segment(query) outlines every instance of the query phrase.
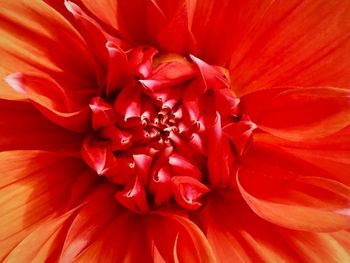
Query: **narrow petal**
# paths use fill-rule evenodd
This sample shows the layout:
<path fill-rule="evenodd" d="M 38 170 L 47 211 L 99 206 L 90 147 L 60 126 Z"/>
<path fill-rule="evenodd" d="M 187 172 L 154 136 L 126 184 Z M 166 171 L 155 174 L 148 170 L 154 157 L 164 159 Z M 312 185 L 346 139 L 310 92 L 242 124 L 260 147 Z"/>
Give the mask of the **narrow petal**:
<path fill-rule="evenodd" d="M 104 228 L 100 235 L 76 258 L 76 262 L 104 262 L 108 263 L 119 262 L 152 262 L 150 253 L 147 245 L 146 224 L 144 218 L 140 217 L 125 210 L 122 210 L 117 214 L 112 222 Z"/>
<path fill-rule="evenodd" d="M 67 193 L 67 189 L 72 189 L 73 184 L 75 177 L 81 173 L 86 167 L 80 160 L 66 157 L 60 157 L 51 153 L 36 151 L 7 151 L 0 153 L 0 159 L 2 160 L 0 189 L 1 195 L 0 204 L 1 212 L 0 219 L 1 231 L 0 235 L 6 244 L 1 250 L 0 258 L 2 258 L 18 245 L 23 239 L 33 231 L 44 221 L 48 218 L 58 216 L 70 208 L 66 206 L 72 201 L 71 196 Z M 33 253 L 36 251 L 28 249 L 28 253 Z M 80 195 L 76 195 L 75 204 Z"/>
<path fill-rule="evenodd" d="M 206 235 L 211 246 L 213 247 L 214 253 L 219 262 L 224 262 L 229 258 L 236 262 L 343 262 L 348 260 L 349 255 L 346 251 L 346 246 L 341 243 L 337 243 L 336 239 L 331 236 L 332 234 L 303 232 L 299 231 L 288 230 L 277 226 L 263 220 L 254 214 L 235 192 L 231 191 L 227 191 L 211 195 L 207 206 L 200 215 L 200 224 L 206 231 Z M 340 237 L 346 238 L 347 236 L 338 231 Z"/>
<path fill-rule="evenodd" d="M 202 231 L 192 222 L 185 217 L 173 213 L 163 212 L 157 213 L 150 216 L 148 223 L 148 231 L 149 241 L 153 257 L 161 257 L 166 262 L 216 262 L 216 261 L 211 248 L 207 241 L 207 240 Z"/>
<path fill-rule="evenodd" d="M 86 198 L 84 206 L 77 214 L 71 224 L 67 232 L 60 257 L 60 262 L 72 262 L 92 243 L 96 240 L 101 232 L 102 232 L 110 225 L 120 208 L 115 201 L 113 194 L 114 189 L 110 189 L 113 187 L 102 187 L 96 191 L 95 191 Z"/>
<path fill-rule="evenodd" d="M 69 226 L 69 218 L 72 214 L 73 211 L 60 217 L 52 219 L 47 220 L 41 223 L 40 226 L 23 239 L 9 254 L 6 258 L 4 262 L 26 261 L 30 260 L 32 262 L 42 262 L 50 258 L 50 257 L 55 251 L 55 249 L 59 249 L 62 244 L 62 239 L 60 236 L 60 232 L 65 230 L 67 224 Z"/>
<path fill-rule="evenodd" d="M 90 11 L 108 25 L 112 26 L 113 28 L 118 29 L 117 15 L 118 1 L 112 0 L 104 0 L 100 1 L 88 0 L 81 0 L 81 1 L 89 11 Z"/>

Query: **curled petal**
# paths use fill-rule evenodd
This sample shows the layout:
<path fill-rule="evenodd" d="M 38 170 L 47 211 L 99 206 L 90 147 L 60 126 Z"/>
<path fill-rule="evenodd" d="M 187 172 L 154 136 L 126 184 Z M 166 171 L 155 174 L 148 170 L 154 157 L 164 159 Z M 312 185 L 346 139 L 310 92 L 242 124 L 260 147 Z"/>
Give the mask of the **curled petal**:
<path fill-rule="evenodd" d="M 94 130 L 97 130 L 103 127 L 108 126 L 114 123 L 116 118 L 116 115 L 114 109 L 100 97 L 94 97 L 89 105 L 89 106 L 92 112 L 92 126 Z"/>
<path fill-rule="evenodd" d="M 66 128 L 80 132 L 85 131 L 89 126 L 88 122 L 90 113 L 87 107 L 80 108 L 80 104 L 70 98 L 64 89 L 63 89 L 56 83 L 52 80 L 44 77 L 31 75 L 20 73 L 14 73 L 6 78 L 7 83 L 14 89 L 19 92 L 25 94 L 28 99 L 32 101 L 43 114 L 52 121 Z"/>
<path fill-rule="evenodd" d="M 211 66 L 200 59 L 192 55 L 190 55 L 191 58 L 197 67 L 200 74 L 201 81 L 205 88 L 205 90 L 213 88 L 217 89 L 222 88 L 228 88 L 229 84 L 227 79 L 224 73 L 219 71 L 219 69 L 212 66 Z"/>
<path fill-rule="evenodd" d="M 120 94 L 115 102 L 115 108 L 118 113 L 122 116 L 124 116 L 124 120 L 126 121 L 131 118 L 134 117 L 141 117 L 141 110 L 142 110 L 141 106 L 142 94 L 140 88 L 134 83 L 130 83 L 125 87 L 124 87 Z"/>
<path fill-rule="evenodd" d="M 210 191 L 208 187 L 201 183 L 196 179 L 192 177 L 186 176 L 175 176 L 171 178 L 172 184 L 172 189 L 177 203 L 186 208 L 192 210 L 198 209 L 202 205 L 199 199 L 206 193 Z"/>
<path fill-rule="evenodd" d="M 128 62 L 127 57 L 124 51 L 119 48 L 118 44 L 114 41 L 107 41 L 106 46 L 108 53 L 108 68 L 106 80 L 106 92 L 107 96 L 112 95 L 116 91 L 120 89 L 127 81 L 130 74 L 128 66 Z"/>
<path fill-rule="evenodd" d="M 236 149 L 240 155 L 242 155 L 246 149 L 248 143 L 251 138 L 253 131 L 257 128 L 256 124 L 251 121 L 248 116 L 243 116 L 241 121 L 235 123 L 231 123 L 222 128 L 225 135 L 229 138 L 231 142 L 235 145 Z"/>
<path fill-rule="evenodd" d="M 118 192 L 115 194 L 115 198 L 123 205 L 129 209 L 136 212 L 141 213 L 145 213 L 149 210 L 149 206 L 146 198 L 146 194 L 145 190 L 138 177 L 139 176 L 136 176 L 134 182 L 131 181 L 131 185 L 130 183 L 123 191 Z"/>

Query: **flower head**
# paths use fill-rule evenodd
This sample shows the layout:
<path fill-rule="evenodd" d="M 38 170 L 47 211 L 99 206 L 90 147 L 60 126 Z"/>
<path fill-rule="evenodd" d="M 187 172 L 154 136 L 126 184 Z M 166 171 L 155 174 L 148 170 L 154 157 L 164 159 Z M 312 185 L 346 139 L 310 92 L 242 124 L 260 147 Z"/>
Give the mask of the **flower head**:
<path fill-rule="evenodd" d="M 347 262 L 350 258 L 349 234 L 350 168 L 350 119 L 349 64 L 344 57 L 349 48 L 349 3 L 339 1 L 291 1 L 287 3 L 280 1 L 160 1 L 156 0 L 110 1 L 6 1 L 0 4 L 0 31 L 1 77 L 5 79 L 0 92 L 0 142 L 1 174 L 0 259 L 5 261 L 78 262 L 225 262 L 229 259 L 235 262 Z"/>

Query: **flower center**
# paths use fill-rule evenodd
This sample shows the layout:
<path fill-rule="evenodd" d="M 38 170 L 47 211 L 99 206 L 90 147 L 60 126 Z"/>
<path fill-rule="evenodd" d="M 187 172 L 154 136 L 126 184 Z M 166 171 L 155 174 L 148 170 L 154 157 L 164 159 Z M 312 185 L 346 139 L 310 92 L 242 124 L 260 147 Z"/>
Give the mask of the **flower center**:
<path fill-rule="evenodd" d="M 140 213 L 165 205 L 177 204 L 184 208 L 192 210 L 198 209 L 202 204 L 204 195 L 214 188 L 225 187 L 231 184 L 236 159 L 244 153 L 252 132 L 256 128 L 247 116 L 239 116 L 239 99 L 235 98 L 231 92 L 229 82 L 222 69 L 209 65 L 193 56 L 186 58 L 171 54 L 159 54 L 154 48 L 140 47 L 125 52 L 120 50 L 117 63 L 123 67 L 111 67 L 107 74 L 105 88 L 101 96 L 95 97 L 90 104 L 92 115 L 92 130 L 83 143 L 82 154 L 86 163 L 100 175 L 105 177 L 116 186 L 116 199 L 123 205 L 133 211 Z"/>

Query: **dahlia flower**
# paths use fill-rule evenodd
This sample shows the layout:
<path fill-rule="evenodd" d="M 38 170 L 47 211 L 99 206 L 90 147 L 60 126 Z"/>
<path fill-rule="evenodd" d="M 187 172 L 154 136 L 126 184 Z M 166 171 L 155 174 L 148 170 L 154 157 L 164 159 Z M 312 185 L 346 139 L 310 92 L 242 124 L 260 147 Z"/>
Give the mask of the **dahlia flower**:
<path fill-rule="evenodd" d="M 0 261 L 9 262 L 350 262 L 350 78 L 350 1 L 328 0 L 277 1 L 257 0 L 238 1 L 222 0 L 44 0 L 1 0 L 0 5 L 0 186 Z"/>

